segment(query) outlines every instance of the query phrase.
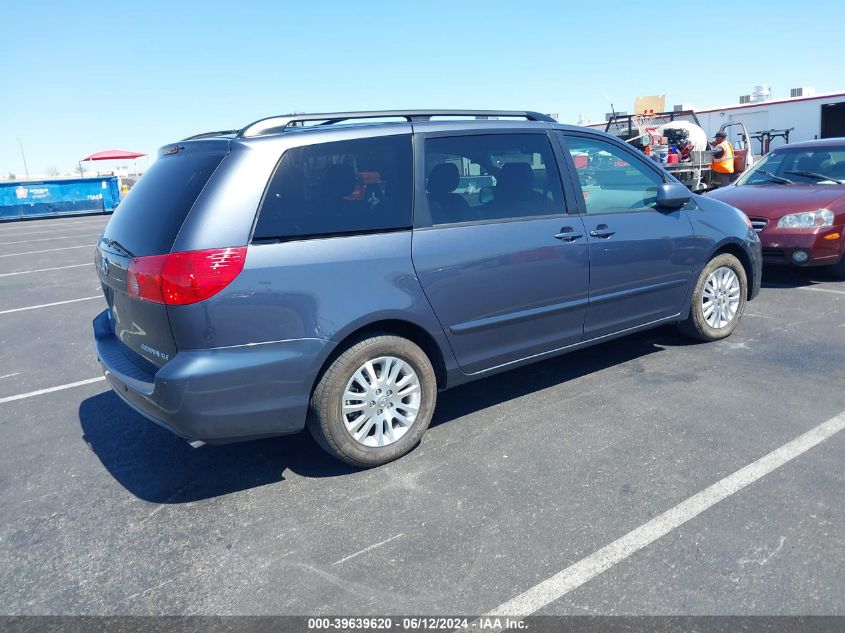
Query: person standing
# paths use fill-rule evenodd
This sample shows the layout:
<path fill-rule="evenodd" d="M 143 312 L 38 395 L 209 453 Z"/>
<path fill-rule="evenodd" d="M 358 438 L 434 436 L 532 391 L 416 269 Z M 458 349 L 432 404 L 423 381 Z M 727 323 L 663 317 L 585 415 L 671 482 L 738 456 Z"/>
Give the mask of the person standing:
<path fill-rule="evenodd" d="M 734 171 L 734 150 L 732 145 L 726 136 L 725 131 L 720 131 L 716 133 L 713 147 L 713 158 L 711 166 L 714 184 L 720 187 L 730 184 Z"/>

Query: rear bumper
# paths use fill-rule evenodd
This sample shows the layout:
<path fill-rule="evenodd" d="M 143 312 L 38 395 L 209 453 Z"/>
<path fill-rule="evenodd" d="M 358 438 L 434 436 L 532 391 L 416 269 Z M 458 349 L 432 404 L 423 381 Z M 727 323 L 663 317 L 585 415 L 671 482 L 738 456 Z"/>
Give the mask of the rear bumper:
<path fill-rule="evenodd" d="M 98 357 L 106 377 L 115 392 L 137 412 L 181 437 L 213 443 L 223 443 L 298 432 L 304 427 L 311 387 L 322 363 L 334 345 L 331 341 L 320 339 L 301 339 L 204 350 L 182 350 L 153 375 L 134 364 L 125 347 L 114 334 L 110 315 L 107 309 L 94 319 L 93 325 Z"/>
<path fill-rule="evenodd" d="M 780 264 L 804 266 L 824 265 L 835 264 L 841 259 L 845 250 L 845 227 L 840 225 L 807 231 L 764 230 L 760 235 L 763 250 L 764 264 Z M 807 262 L 802 263 L 794 261 L 793 256 L 798 251 L 804 251 L 808 256 Z M 827 239 L 827 236 L 839 235 L 834 239 Z"/>

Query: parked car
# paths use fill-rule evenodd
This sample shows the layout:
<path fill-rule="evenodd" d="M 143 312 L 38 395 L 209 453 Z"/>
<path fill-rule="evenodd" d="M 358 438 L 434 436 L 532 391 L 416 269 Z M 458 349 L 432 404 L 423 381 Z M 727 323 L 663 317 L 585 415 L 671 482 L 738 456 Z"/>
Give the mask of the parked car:
<path fill-rule="evenodd" d="M 236 131 L 204 134 L 161 148 L 158 159 L 118 207 L 97 246 L 96 263 L 108 307 L 93 321 L 97 353 L 113 390 L 141 414 L 190 441 L 218 443 L 299 432 L 305 425 L 328 453 L 357 466 L 381 465 L 413 449 L 430 423 L 439 390 L 654 326 L 676 322 L 690 335 L 709 342 L 730 335 L 761 284 L 760 242 L 745 214 L 721 202 L 696 196 L 640 153 L 605 133 L 556 124 L 553 119 L 531 112 L 393 111 L 271 117 Z"/>
<path fill-rule="evenodd" d="M 708 196 L 728 203 L 744 211 L 750 218 L 761 239 L 764 263 L 800 266 L 828 266 L 835 275 L 845 279 L 845 166 L 845 137 L 801 142 L 776 148 L 730 186 L 711 192 Z"/>

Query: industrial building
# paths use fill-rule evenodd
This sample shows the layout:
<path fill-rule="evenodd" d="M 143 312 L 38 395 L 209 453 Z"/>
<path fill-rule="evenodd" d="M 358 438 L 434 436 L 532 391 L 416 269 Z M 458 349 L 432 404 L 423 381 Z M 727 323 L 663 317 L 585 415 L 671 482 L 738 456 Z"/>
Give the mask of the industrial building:
<path fill-rule="evenodd" d="M 702 127 L 711 139 L 722 125 L 729 122 L 743 122 L 752 136 L 752 148 L 755 153 L 766 153 L 766 136 L 770 141 L 769 149 L 786 143 L 820 138 L 845 137 L 845 91 L 822 93 L 816 94 L 813 88 L 804 87 L 792 89 L 788 98 L 773 99 L 771 90 L 767 85 L 755 86 L 752 94 L 740 96 L 738 103 L 696 110 L 692 105 L 675 105 L 671 111 L 694 110 Z M 606 121 L 586 125 L 595 128 L 604 129 Z M 733 126 L 731 140 L 735 142 L 742 140 L 736 137 L 738 128 Z M 608 113 L 606 120 L 613 114 Z"/>

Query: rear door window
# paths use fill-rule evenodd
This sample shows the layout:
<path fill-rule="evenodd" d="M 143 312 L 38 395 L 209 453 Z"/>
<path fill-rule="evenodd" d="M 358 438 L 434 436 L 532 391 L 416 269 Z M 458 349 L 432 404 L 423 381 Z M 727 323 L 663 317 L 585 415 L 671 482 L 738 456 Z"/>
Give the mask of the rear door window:
<path fill-rule="evenodd" d="M 270 183 L 261 207 L 254 235 L 254 240 L 273 239 L 290 239 L 407 229 L 412 226 L 412 155 L 410 135 L 397 135 L 317 144 L 292 148 L 285 152 Z"/>
<path fill-rule="evenodd" d="M 502 220 L 561 214 L 565 213 L 563 194 L 557 166 L 549 139 L 545 134 L 488 134 L 427 138 L 425 143 L 426 196 L 433 226 L 438 225 L 477 221 Z"/>
<path fill-rule="evenodd" d="M 214 150 L 187 149 L 158 158 L 143 175 L 119 204 L 107 226 L 105 237 L 118 242 L 136 257 L 169 253 L 185 219 L 204 186 L 225 155 L 218 145 Z"/>

